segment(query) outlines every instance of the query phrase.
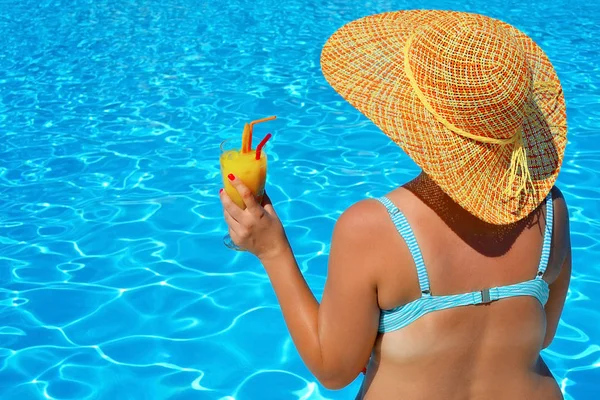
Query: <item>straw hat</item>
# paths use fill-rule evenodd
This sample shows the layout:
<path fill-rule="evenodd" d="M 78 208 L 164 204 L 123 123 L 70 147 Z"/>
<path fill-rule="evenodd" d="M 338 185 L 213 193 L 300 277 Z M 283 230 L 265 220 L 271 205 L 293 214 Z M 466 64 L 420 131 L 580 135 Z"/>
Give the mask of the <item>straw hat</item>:
<path fill-rule="evenodd" d="M 432 10 L 410 10 L 384 13 L 365 17 L 347 24 L 334 33 L 324 46 L 321 57 L 321 65 L 325 78 L 338 93 L 373 122 L 396 143 L 456 202 L 476 217 L 493 224 L 506 224 L 522 219 L 538 206 L 550 191 L 558 175 L 566 144 L 566 116 L 563 92 L 554 68 L 541 48 L 522 32 L 504 22 L 481 15 L 461 12 Z"/>

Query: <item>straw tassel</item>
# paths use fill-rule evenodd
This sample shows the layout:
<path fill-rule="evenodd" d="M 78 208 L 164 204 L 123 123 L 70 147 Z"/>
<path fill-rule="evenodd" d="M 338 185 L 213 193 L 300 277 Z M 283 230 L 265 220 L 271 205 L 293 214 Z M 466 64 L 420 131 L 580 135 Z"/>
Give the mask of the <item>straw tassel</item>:
<path fill-rule="evenodd" d="M 528 165 L 527 156 L 522 133 L 522 129 L 519 129 L 516 135 L 516 139 L 514 143 L 514 148 L 511 156 L 511 160 L 509 170 L 507 171 L 508 179 L 508 183 L 504 193 L 507 194 L 513 194 L 515 197 L 520 195 L 523 191 L 527 192 L 527 185 L 530 184 L 535 198 L 535 192 L 536 192 Z M 516 181 L 518 186 L 513 190 Z"/>

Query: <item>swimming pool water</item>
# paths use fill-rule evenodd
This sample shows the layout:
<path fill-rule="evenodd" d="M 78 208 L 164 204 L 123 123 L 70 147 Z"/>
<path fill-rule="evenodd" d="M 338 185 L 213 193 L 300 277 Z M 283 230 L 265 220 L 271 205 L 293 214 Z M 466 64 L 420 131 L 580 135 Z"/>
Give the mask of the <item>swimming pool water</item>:
<path fill-rule="evenodd" d="M 600 114 L 600 7 L 597 2 L 581 0 L 396 1 L 300 0 L 272 1 L 144 0 L 4 0 L 0 2 L 0 220 L 0 398 L 5 400 L 52 399 L 171 399 L 351 399 L 357 391 L 361 378 L 342 391 L 329 391 L 319 386 L 303 365 L 289 337 L 263 267 L 250 255 L 230 251 L 221 244 L 225 228 L 217 195 L 221 186 L 217 160 L 219 141 L 240 133 L 244 122 L 276 113 L 278 120 L 257 129 L 257 137 L 271 131 L 268 187 L 310 285 L 320 298 L 324 284 L 330 235 L 336 218 L 346 207 L 365 197 L 378 196 L 411 178 L 418 170 L 408 157 L 330 88 L 320 73 L 319 54 L 324 41 L 342 24 L 368 14 L 407 8 L 440 8 L 478 12 L 510 22 L 533 37 L 550 56 L 563 83 L 568 106 L 569 142 L 559 182 L 570 206 L 574 268 L 571 288 L 555 342 L 543 354 L 568 399 L 597 399 L 600 392 L 599 260 Z"/>

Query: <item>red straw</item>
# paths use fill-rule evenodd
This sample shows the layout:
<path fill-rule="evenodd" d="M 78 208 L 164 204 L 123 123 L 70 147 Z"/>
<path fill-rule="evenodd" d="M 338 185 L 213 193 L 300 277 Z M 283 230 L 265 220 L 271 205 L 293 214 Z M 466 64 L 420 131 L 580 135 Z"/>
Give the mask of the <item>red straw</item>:
<path fill-rule="evenodd" d="M 256 155 L 255 159 L 259 161 L 261 157 L 261 153 L 262 149 L 266 143 L 272 136 L 271 132 L 270 134 L 269 132 L 261 141 L 257 146 L 256 151 Z"/>

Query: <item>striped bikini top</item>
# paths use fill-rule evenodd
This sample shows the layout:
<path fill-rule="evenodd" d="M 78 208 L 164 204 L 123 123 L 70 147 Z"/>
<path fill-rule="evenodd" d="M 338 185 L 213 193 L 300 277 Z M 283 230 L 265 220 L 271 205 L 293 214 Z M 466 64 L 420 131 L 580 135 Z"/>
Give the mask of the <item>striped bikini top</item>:
<path fill-rule="evenodd" d="M 537 299 L 544 306 L 549 298 L 549 285 L 542 278 L 548 264 L 552 234 L 553 210 L 551 192 L 546 199 L 547 218 L 541 257 L 536 277 L 530 280 L 510 285 L 488 288 L 478 291 L 460 294 L 438 296 L 431 294 L 429 280 L 421 252 L 413 232 L 407 220 L 400 210 L 385 196 L 377 199 L 385 206 L 396 228 L 407 244 L 416 265 L 421 293 L 421 297 L 407 304 L 388 310 L 382 310 L 379 323 L 379 332 L 383 333 L 401 329 L 421 317 L 431 312 L 463 306 L 485 304 L 505 298 L 521 296 L 531 296 Z"/>

